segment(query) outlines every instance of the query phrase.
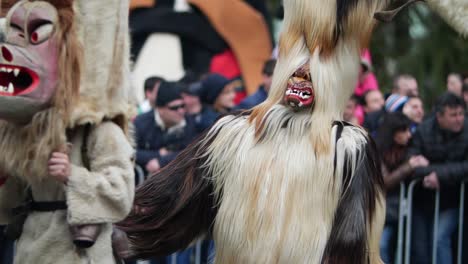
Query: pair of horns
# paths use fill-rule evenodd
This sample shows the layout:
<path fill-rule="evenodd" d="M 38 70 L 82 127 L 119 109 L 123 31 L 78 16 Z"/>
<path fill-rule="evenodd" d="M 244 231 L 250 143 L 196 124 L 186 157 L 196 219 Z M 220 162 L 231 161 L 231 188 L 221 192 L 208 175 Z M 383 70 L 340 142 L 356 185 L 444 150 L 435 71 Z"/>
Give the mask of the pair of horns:
<path fill-rule="evenodd" d="M 396 0 L 391 6 L 390 10 L 376 12 L 373 17 L 380 21 L 384 22 L 388 22 L 392 21 L 395 16 L 401 11 L 412 4 L 421 1 L 425 2 L 424 1 L 426 0 Z"/>

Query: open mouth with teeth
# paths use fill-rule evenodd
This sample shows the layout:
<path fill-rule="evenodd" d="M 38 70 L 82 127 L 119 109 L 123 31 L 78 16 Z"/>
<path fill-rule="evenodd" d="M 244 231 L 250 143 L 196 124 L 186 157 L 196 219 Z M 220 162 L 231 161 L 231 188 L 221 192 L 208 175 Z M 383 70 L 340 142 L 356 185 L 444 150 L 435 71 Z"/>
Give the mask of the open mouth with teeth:
<path fill-rule="evenodd" d="M 294 109 L 303 108 L 307 108 L 312 106 L 314 102 L 314 98 L 315 96 L 312 88 L 308 85 L 309 83 L 302 83 L 297 84 L 297 83 L 293 85 L 288 85 L 288 87 L 285 94 L 285 98 L 286 104 L 294 108 Z"/>
<path fill-rule="evenodd" d="M 27 68 L 19 66 L 0 64 L 0 96 L 17 96 L 28 93 L 34 90 L 38 86 L 39 82 L 39 78 L 37 74 L 33 71 Z"/>

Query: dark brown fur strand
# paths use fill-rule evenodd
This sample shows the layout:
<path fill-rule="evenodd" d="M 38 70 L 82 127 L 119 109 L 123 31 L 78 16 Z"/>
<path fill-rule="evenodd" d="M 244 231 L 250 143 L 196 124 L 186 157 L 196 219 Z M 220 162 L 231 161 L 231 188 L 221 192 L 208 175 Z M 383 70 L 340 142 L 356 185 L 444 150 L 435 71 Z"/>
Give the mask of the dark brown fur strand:
<path fill-rule="evenodd" d="M 351 161 L 350 157 L 345 156 L 345 165 L 342 185 L 343 189 L 338 207 L 335 213 L 334 221 L 329 240 L 327 244 L 322 263 L 327 264 L 358 264 L 367 263 L 368 259 L 367 251 L 368 249 L 368 232 L 367 228 L 371 222 L 376 208 L 378 193 L 383 191 L 383 180 L 379 164 L 379 157 L 374 142 L 370 138 L 362 152 L 357 154 L 357 159 L 356 170 L 351 182 L 351 172 L 347 162 Z M 348 124 L 338 124 L 346 126 Z"/>
<path fill-rule="evenodd" d="M 334 33 L 334 37 L 335 45 L 344 32 L 344 24 L 345 24 L 348 17 L 349 13 L 352 9 L 356 7 L 359 0 L 338 0 L 337 3 L 336 24 L 335 32 Z M 370 1 L 368 0 L 361 0 L 364 1 Z"/>
<path fill-rule="evenodd" d="M 145 212 L 140 214 L 132 212 L 128 218 L 117 226 L 126 232 L 130 241 L 132 258 L 144 258 L 156 256 L 164 256 L 186 247 L 199 236 L 208 232 L 212 225 L 216 214 L 215 203 L 213 193 L 213 186 L 203 166 L 206 159 L 205 152 L 216 136 L 215 134 L 209 141 L 197 140 L 168 165 L 157 174 L 153 175 L 137 189 L 134 205 L 144 208 Z"/>

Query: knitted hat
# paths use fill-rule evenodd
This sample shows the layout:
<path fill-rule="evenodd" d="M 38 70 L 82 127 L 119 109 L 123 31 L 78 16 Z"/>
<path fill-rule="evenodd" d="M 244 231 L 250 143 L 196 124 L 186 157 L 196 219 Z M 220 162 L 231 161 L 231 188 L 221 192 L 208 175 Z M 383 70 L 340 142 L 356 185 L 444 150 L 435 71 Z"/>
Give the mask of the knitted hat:
<path fill-rule="evenodd" d="M 230 81 L 226 78 L 221 75 L 217 74 L 211 74 L 203 80 L 201 84 L 200 94 L 199 94 L 201 102 L 205 104 L 212 105 L 214 104 L 216 100 L 223 90 L 226 85 L 230 83 Z"/>
<path fill-rule="evenodd" d="M 388 112 L 393 112 L 402 111 L 403 108 L 405 104 L 408 100 L 408 97 L 397 94 L 393 94 L 389 96 L 385 103 L 385 110 Z"/>
<path fill-rule="evenodd" d="M 160 85 L 158 91 L 156 99 L 156 106 L 160 107 L 165 106 L 169 103 L 173 101 L 178 99 L 182 99 L 181 92 L 181 86 L 175 82 L 171 82 L 163 81 Z"/>
<path fill-rule="evenodd" d="M 182 93 L 194 96 L 199 96 L 202 87 L 202 83 L 200 82 L 194 82 L 196 83 L 187 84 L 189 85 L 184 85 L 182 92 Z"/>
<path fill-rule="evenodd" d="M 361 64 L 365 66 L 366 67 L 368 71 L 372 71 L 373 69 L 371 55 L 370 51 L 368 49 L 364 49 L 361 55 Z"/>

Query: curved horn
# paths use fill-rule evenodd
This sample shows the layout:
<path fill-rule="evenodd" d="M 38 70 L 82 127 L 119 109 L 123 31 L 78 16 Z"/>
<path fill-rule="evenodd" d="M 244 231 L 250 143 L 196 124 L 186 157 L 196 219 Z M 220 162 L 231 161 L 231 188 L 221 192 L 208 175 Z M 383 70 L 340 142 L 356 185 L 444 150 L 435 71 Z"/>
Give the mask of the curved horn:
<path fill-rule="evenodd" d="M 396 1 L 396 3 L 392 5 L 391 6 L 392 9 L 384 11 L 376 12 L 373 17 L 380 21 L 384 22 L 388 22 L 392 21 L 395 16 L 401 11 L 412 4 L 421 1 L 426 1 L 424 0 L 399 0 L 401 1 Z"/>

